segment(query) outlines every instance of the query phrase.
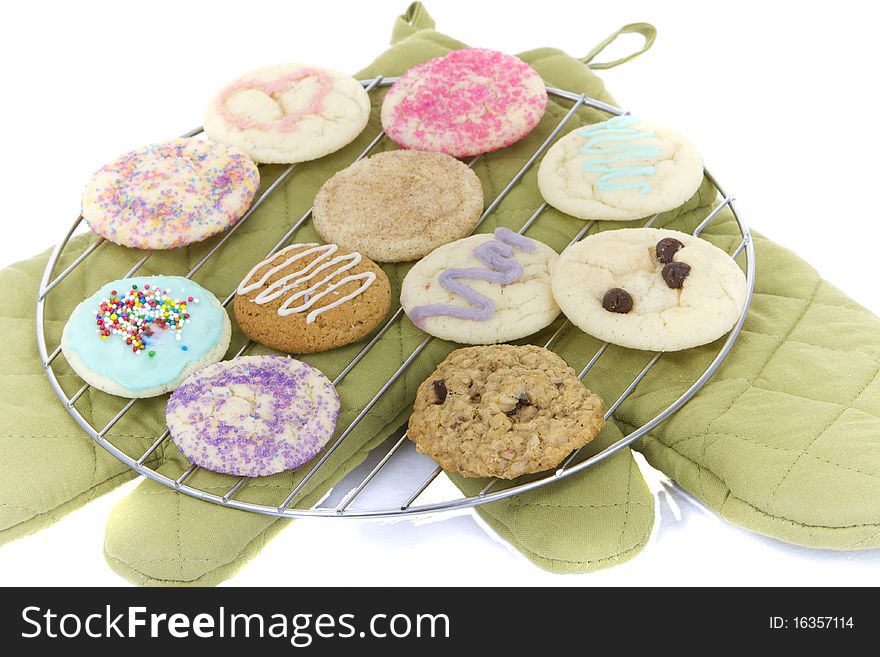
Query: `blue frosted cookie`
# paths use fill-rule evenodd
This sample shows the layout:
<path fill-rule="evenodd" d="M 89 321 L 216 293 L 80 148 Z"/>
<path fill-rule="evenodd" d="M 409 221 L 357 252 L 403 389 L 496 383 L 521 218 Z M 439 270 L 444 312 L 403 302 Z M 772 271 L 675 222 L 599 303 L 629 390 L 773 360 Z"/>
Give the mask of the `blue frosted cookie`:
<path fill-rule="evenodd" d="M 118 396 L 139 398 L 156 396 L 173 390 L 192 372 L 222 359 L 229 345 L 231 334 L 231 323 L 225 310 L 214 295 L 191 280 L 175 276 L 130 277 L 108 283 L 75 308 L 63 331 L 62 350 L 73 370 L 93 387 Z"/>

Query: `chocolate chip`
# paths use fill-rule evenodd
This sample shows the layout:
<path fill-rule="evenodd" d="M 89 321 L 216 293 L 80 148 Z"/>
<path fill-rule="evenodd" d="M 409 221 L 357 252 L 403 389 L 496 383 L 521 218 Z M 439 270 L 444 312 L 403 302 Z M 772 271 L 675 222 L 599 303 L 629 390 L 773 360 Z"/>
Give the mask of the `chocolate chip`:
<path fill-rule="evenodd" d="M 691 269 L 690 265 L 682 262 L 670 262 L 664 266 L 661 275 L 669 288 L 677 289 L 681 288 L 686 277 L 688 276 Z"/>
<path fill-rule="evenodd" d="M 532 405 L 531 404 L 527 396 L 523 393 L 517 396 L 517 401 L 516 406 L 506 412 L 506 416 L 511 416 L 515 415 L 521 408 Z"/>
<path fill-rule="evenodd" d="M 684 244 L 675 238 L 664 238 L 658 242 L 655 249 L 656 257 L 660 263 L 669 263 L 673 261 L 674 254 L 679 250 L 684 247 Z"/>
<path fill-rule="evenodd" d="M 603 308 L 610 312 L 625 314 L 630 312 L 633 307 L 633 300 L 630 294 L 626 291 L 620 288 L 612 288 L 607 291 L 604 296 L 602 302 Z"/>
<path fill-rule="evenodd" d="M 439 404 L 443 404 L 447 398 L 448 392 L 446 385 L 444 380 L 439 379 L 432 382 L 435 393 L 438 399 L 436 403 Z"/>

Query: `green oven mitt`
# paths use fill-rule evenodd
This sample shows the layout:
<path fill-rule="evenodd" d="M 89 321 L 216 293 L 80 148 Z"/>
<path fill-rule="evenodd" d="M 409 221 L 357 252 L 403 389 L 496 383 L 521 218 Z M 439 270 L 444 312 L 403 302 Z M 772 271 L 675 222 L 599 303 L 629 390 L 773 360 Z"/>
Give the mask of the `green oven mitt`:
<path fill-rule="evenodd" d="M 651 463 L 724 518 L 751 531 L 809 547 L 847 550 L 880 548 L 880 320 L 819 277 L 816 271 L 793 253 L 759 235 L 755 237 L 758 276 L 751 311 L 732 354 L 704 388 L 685 408 L 635 445 Z M 714 355 L 711 347 L 680 354 L 662 357 L 655 370 L 616 416 L 619 426 L 626 432 L 649 420 L 650 408 L 668 404 L 688 386 L 681 373 L 705 366 Z M 725 248 L 740 241 L 733 218 L 725 211 L 703 236 Z M 611 360 L 600 366 L 599 375 L 607 375 Z"/>
<path fill-rule="evenodd" d="M 725 365 L 698 396 L 639 445 L 649 460 L 725 517 L 749 529 L 806 545 L 841 548 L 876 547 L 879 531 L 876 385 L 878 320 L 816 277 L 810 267 L 773 243 L 758 238 L 758 292 L 744 332 Z M 34 347 L 32 301 L 45 255 L 1 272 L 6 342 L 0 349 L 0 378 L 8 383 L 0 399 L 6 406 L 5 457 L 0 463 L 0 516 L 5 540 L 33 531 L 131 476 L 124 466 L 92 444 L 62 410 L 48 388 Z M 477 509 L 488 524 L 538 565 L 555 572 L 582 572 L 630 558 L 645 544 L 653 521 L 653 501 L 627 449 L 596 467 L 548 487 Z M 214 584 L 233 574 L 286 522 L 206 504 L 146 480 L 115 509 L 107 529 L 106 550 L 109 563 L 129 580 L 146 584 Z M 375 133 L 368 131 L 358 144 L 331 158 L 297 171 L 296 177 L 234 236 L 239 253 L 261 255 L 275 242 L 279 220 L 285 226 L 307 209 L 313 193 L 328 174 L 349 162 Z M 590 448 L 593 452 L 646 420 L 679 395 L 717 350 L 717 345 L 664 357 Z M 400 387 L 389 391 L 388 404 L 379 404 L 306 490 L 303 503 L 314 502 L 396 427 L 406 421 L 409 392 L 432 368 L 415 365 Z M 418 2 L 394 27 L 398 43 L 362 75 L 389 74 L 461 45 L 439 34 Z M 73 304 L 110 277 L 125 271 L 140 255 L 105 245 L 89 260 L 87 273 L 78 270 L 56 290 L 72 296 L 68 306 L 55 295 L 47 327 L 51 349 Z M 579 62 L 553 49 L 524 54 L 551 84 L 612 102 L 597 78 Z M 559 117 L 563 108 L 551 101 L 548 118 L 527 142 L 482 160 L 476 168 L 491 199 Z M 611 400 L 645 363 L 650 355 L 611 347 L 586 380 L 587 385 Z M 145 402 L 113 428 L 114 441 L 137 455 L 163 430 L 163 399 Z M 540 202 L 531 172 L 482 229 L 501 224 L 518 227 Z M 583 223 L 549 210 L 529 234 L 560 249 Z M 715 200 L 707 185 L 681 211 L 662 216 L 658 224 L 688 230 L 698 223 Z M 259 480 L 242 490 L 241 498 L 274 504 L 296 484 L 296 473 Z M 599 345 L 570 328 L 555 347 L 578 370 Z M 177 273 L 196 261 L 206 245 L 150 258 L 148 272 Z M 97 426 L 111 417 L 123 403 L 96 392 L 76 406 Z M 209 264 L 197 278 L 225 295 L 242 273 Z M 725 249 L 735 245 L 733 219 L 725 211 L 703 235 Z M 421 334 L 405 321 L 390 333 L 396 361 L 421 339 Z M 153 455 L 153 465 L 173 477 L 187 466 L 171 444 Z M 220 492 L 228 488 L 229 480 L 199 471 L 189 483 Z M 333 376 L 351 352 L 308 359 Z M 342 427 L 363 401 L 353 381 L 343 393 L 347 410 Z M 69 395 L 80 383 L 59 358 L 56 365 Z M 436 362 L 453 346 L 435 340 L 422 362 Z M 482 489 L 483 481 L 453 478 L 467 495 Z M 89 240 L 81 238 L 67 249 L 62 269 Z M 390 373 L 378 352 L 372 381 Z M 600 118 L 586 110 L 570 128 Z M 652 39 L 652 31 L 639 24 L 630 28 Z M 397 287 L 403 272 L 388 271 Z M 533 340 L 541 345 L 553 328 Z M 272 168 L 264 168 L 264 179 L 271 182 Z"/>

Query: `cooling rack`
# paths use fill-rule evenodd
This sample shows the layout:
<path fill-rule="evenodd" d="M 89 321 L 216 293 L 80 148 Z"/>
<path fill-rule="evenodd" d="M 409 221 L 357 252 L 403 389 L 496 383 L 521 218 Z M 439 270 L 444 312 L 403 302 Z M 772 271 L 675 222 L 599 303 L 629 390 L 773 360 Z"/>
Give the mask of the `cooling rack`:
<path fill-rule="evenodd" d="M 69 398 L 60 385 L 52 364 L 61 353 L 60 345 L 48 352 L 44 327 L 45 305 L 53 289 L 105 242 L 102 237 L 93 242 L 61 272 L 53 276 L 58 261 L 70 239 L 82 222 L 79 216 L 50 256 L 41 280 L 36 306 L 36 332 L 40 358 L 52 388 L 67 411 L 91 439 L 139 474 L 185 494 L 224 506 L 279 517 L 327 517 L 374 518 L 401 516 L 465 509 L 505 498 L 555 482 L 599 463 L 642 437 L 677 411 L 697 393 L 714 373 L 731 350 L 740 332 L 752 299 L 755 279 L 755 252 L 749 229 L 737 210 L 734 198 L 726 194 L 707 170 L 706 175 L 722 199 L 693 232 L 697 236 L 717 217 L 722 208 L 729 207 L 739 228 L 741 240 L 730 255 L 735 258 L 744 253 L 747 284 L 746 302 L 740 317 L 711 362 L 678 399 L 658 412 L 653 418 L 616 442 L 586 459 L 575 462 L 580 450 L 573 452 L 556 470 L 527 481 L 504 482 L 508 487 L 500 488 L 501 482 L 494 478 L 476 495 L 417 505 L 418 499 L 443 471 L 438 466 L 413 490 L 401 490 L 399 505 L 383 508 L 353 508 L 352 504 L 383 469 L 406 449 L 414 450 L 405 433 L 333 508 L 296 506 L 303 489 L 393 384 L 420 355 L 433 338 L 428 336 L 405 358 L 391 378 L 384 382 L 377 382 L 378 391 L 352 421 L 344 427 L 285 498 L 272 505 L 248 502 L 235 498 L 251 479 L 229 476 L 229 489 L 221 496 L 186 483 L 199 466 L 192 465 L 174 480 L 147 466 L 148 458 L 170 437 L 167 429 L 138 457 L 129 456 L 113 443 L 112 429 L 140 400 L 132 399 L 103 427 L 93 427 L 76 408 L 77 402 L 90 387 L 85 383 Z M 478 226 L 492 213 L 544 153 L 579 110 L 590 107 L 611 115 L 627 114 L 623 110 L 580 94 L 548 86 L 549 95 L 572 102 L 571 107 L 544 141 L 487 207 L 480 218 Z M 273 183 L 260 193 L 249 210 L 231 229 L 224 233 L 186 275 L 189 279 L 215 256 L 266 199 L 284 184 L 296 168 L 295 164 L 287 167 Z M 333 381 L 335 386 L 345 378 L 393 325 L 402 320 L 403 310 L 398 309 Z M 656 352 L 606 412 L 605 419 L 609 419 L 633 392 L 663 355 Z M 310 209 L 282 236 L 267 257 L 279 251 L 311 217 Z M 606 343 L 601 345 L 577 375 L 583 380 L 609 347 Z M 390 85 L 398 79 L 379 77 L 361 82 L 367 92 Z M 537 221 L 548 206 L 546 202 L 540 205 L 518 231 L 522 234 Z M 381 131 L 358 156 L 355 161 L 367 157 L 386 136 Z M 550 349 L 572 325 L 566 320 L 544 346 Z M 147 253 L 123 274 L 122 278 L 134 275 L 152 255 Z M 588 221 L 571 241 L 570 245 L 584 238 L 596 224 Z M 234 289 L 222 302 L 225 308 L 235 297 Z M 248 341 L 234 356 L 242 355 L 254 342 Z M 182 136 L 198 135 L 202 130 L 198 127 Z M 655 215 L 643 225 L 649 226 L 657 219 Z M 478 156 L 468 163 L 473 167 Z"/>

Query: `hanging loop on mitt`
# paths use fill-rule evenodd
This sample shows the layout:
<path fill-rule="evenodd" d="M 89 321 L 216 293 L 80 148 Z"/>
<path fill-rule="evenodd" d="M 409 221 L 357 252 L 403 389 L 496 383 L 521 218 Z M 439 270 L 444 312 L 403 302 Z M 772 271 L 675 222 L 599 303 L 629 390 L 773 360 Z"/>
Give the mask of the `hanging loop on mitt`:
<path fill-rule="evenodd" d="M 421 30 L 433 30 L 435 27 L 435 22 L 421 2 L 412 2 L 404 13 L 397 18 L 393 30 L 391 42 L 393 44 Z"/>
<path fill-rule="evenodd" d="M 624 26 L 598 44 L 584 57 L 580 61 L 587 65 L 592 69 L 601 70 L 613 68 L 629 61 L 641 55 L 651 48 L 656 38 L 657 31 L 655 27 L 648 23 L 632 23 Z M 645 42 L 641 49 L 625 57 L 609 62 L 599 62 L 593 63 L 594 58 L 621 35 L 632 33 L 644 36 Z"/>

